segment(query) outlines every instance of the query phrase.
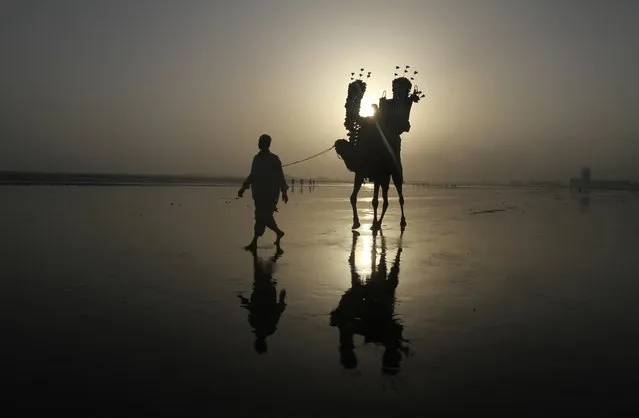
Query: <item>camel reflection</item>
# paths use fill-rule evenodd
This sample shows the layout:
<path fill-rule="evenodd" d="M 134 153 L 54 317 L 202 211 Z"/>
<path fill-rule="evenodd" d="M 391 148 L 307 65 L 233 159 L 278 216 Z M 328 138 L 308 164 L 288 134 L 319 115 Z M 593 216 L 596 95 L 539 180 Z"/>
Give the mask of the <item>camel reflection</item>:
<path fill-rule="evenodd" d="M 255 335 L 254 348 L 259 355 L 267 352 L 267 344 L 266 339 L 276 331 L 279 320 L 286 307 L 286 290 L 281 290 L 278 297 L 276 289 L 276 281 L 273 277 L 273 273 L 276 262 L 283 253 L 279 245 L 273 257 L 266 261 L 259 258 L 256 251 L 252 251 L 254 273 L 253 290 L 250 300 L 242 295 L 238 295 L 241 301 L 241 306 L 249 311 L 248 319 Z"/>
<path fill-rule="evenodd" d="M 359 234 L 354 231 L 349 262 L 351 273 L 351 288 L 346 291 L 342 297 L 337 308 L 331 312 L 330 325 L 339 329 L 341 364 L 348 369 L 353 369 L 357 367 L 357 357 L 355 352 L 354 335 L 363 335 L 365 345 L 369 343 L 383 346 L 385 350 L 382 359 L 382 371 L 386 374 L 395 374 L 399 372 L 403 355 L 408 355 L 409 349 L 403 344 L 409 340 L 402 338 L 403 327 L 399 322 L 395 313 L 395 291 L 398 285 L 401 251 L 402 253 L 401 236 L 392 268 L 388 271 L 386 261 L 386 242 L 384 236 L 380 234 L 381 244 L 380 261 L 377 265 L 377 236 L 373 234 L 371 249 L 371 275 L 363 281 L 357 270 L 355 261 L 356 247 Z"/>

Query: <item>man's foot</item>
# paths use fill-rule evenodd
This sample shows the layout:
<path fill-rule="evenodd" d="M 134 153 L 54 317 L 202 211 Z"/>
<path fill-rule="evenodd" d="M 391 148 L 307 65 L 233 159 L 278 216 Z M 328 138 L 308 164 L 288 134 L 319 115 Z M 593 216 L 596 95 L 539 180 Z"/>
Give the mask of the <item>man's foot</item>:
<path fill-rule="evenodd" d="M 257 242 L 255 241 L 253 241 L 248 245 L 243 248 L 248 251 L 255 252 L 257 249 Z"/>
<path fill-rule="evenodd" d="M 280 245 L 278 244 L 276 244 L 276 251 L 274 255 L 271 259 L 272 262 L 274 263 L 282 256 L 284 252 Z"/>
<path fill-rule="evenodd" d="M 274 243 L 277 246 L 279 246 L 282 238 L 285 234 L 283 231 L 280 230 L 276 232 L 277 237 Z"/>

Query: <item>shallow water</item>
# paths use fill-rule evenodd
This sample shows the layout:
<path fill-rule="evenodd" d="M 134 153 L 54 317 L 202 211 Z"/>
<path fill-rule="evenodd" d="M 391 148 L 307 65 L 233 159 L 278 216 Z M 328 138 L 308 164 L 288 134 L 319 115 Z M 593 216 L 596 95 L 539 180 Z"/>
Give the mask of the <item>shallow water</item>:
<path fill-rule="evenodd" d="M 348 187 L 297 188 L 275 217 L 285 231 L 282 255 L 275 261 L 272 287 L 265 278 L 253 293 L 254 272 L 268 275 L 243 248 L 253 232 L 251 199 L 236 200 L 234 187 L 142 187 L 8 186 L 0 188 L 3 197 L 0 216 L 2 250 L 0 306 L 3 333 L 1 381 L 6 393 L 23 408 L 66 409 L 88 417 L 125 411 L 178 417 L 206 412 L 215 416 L 344 416 L 351 415 L 460 416 L 483 414 L 515 416 L 556 415 L 606 416 L 630 402 L 636 386 L 639 276 L 639 198 L 625 193 L 593 193 L 588 200 L 564 190 L 406 188 L 406 233 L 400 234 L 398 202 L 393 192 L 382 235 L 371 235 L 371 190 L 363 190 L 359 203 L 362 228 L 353 236 Z M 265 262 L 275 254 L 272 232 L 266 232 L 257 254 Z M 278 320 L 277 294 L 286 291 L 284 310 Z M 256 345 L 255 326 L 270 335 Z M 240 297 L 254 300 L 251 318 Z"/>

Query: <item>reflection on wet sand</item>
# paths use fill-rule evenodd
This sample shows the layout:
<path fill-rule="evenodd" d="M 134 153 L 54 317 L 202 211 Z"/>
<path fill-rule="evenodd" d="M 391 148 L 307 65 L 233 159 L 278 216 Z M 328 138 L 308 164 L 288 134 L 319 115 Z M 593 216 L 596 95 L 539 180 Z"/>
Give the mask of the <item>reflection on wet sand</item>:
<path fill-rule="evenodd" d="M 383 373 L 393 375 L 399 372 L 402 359 L 409 354 L 409 348 L 404 343 L 409 342 L 402 337 L 403 329 L 395 313 L 395 291 L 399 282 L 400 260 L 402 246 L 400 237 L 394 262 L 389 272 L 386 263 L 386 238 L 380 233 L 381 246 L 379 264 L 377 264 L 377 235 L 363 238 L 373 240 L 370 246 L 371 254 L 371 274 L 363 280 L 356 266 L 355 254 L 359 233 L 354 232 L 349 260 L 351 275 L 351 288 L 344 293 L 336 309 L 331 312 L 330 325 L 339 329 L 340 352 L 341 362 L 346 369 L 355 369 L 358 363 L 355 351 L 354 336 L 358 335 L 363 336 L 365 345 L 369 343 L 383 346 L 382 369 Z"/>
<path fill-rule="evenodd" d="M 267 352 L 267 345 L 266 338 L 272 335 L 276 331 L 279 320 L 286 307 L 286 292 L 283 288 L 277 297 L 276 282 L 273 276 L 276 261 L 280 258 L 283 252 L 278 245 L 275 253 L 270 259 L 265 261 L 257 256 L 257 251 L 252 251 L 254 275 L 253 290 L 250 300 L 242 295 L 238 295 L 241 301 L 241 306 L 249 311 L 248 321 L 252 328 L 255 335 L 254 348 L 259 355 Z"/>

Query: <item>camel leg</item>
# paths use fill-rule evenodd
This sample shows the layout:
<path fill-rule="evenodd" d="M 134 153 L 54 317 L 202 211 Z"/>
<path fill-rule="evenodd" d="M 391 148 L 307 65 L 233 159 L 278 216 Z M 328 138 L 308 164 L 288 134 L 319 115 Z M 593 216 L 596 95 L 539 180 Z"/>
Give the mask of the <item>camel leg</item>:
<path fill-rule="evenodd" d="M 356 173 L 354 180 L 354 186 L 353 191 L 350 197 L 350 200 L 353 212 L 353 222 L 352 229 L 356 229 L 360 227 L 360 224 L 357 212 L 357 197 L 362 185 L 363 181 L 363 177 L 357 174 Z"/>
<path fill-rule="evenodd" d="M 400 172 L 393 174 L 393 182 L 398 194 L 401 211 L 401 220 L 400 224 L 402 232 L 404 230 L 407 224 L 405 217 L 404 210 L 404 200 L 402 188 L 403 182 L 403 176 L 400 170 Z"/>
<path fill-rule="evenodd" d="M 381 229 L 382 222 L 386 212 L 389 204 L 388 201 L 388 195 L 390 179 L 390 175 L 384 178 L 381 183 L 383 201 L 383 205 L 381 214 L 378 223 L 378 229 Z"/>
<path fill-rule="evenodd" d="M 351 287 L 354 288 L 360 284 L 360 280 L 359 275 L 357 272 L 355 261 L 356 253 L 356 249 L 357 239 L 360 233 L 353 231 L 352 243 L 351 252 L 348 260 L 350 268 L 351 274 Z"/>
<path fill-rule="evenodd" d="M 376 180 L 375 179 L 374 186 L 374 191 L 373 196 L 372 203 L 374 214 L 373 222 L 370 229 L 374 231 L 378 231 L 378 224 L 377 213 L 379 202 L 378 203 L 379 193 L 380 183 Z"/>

